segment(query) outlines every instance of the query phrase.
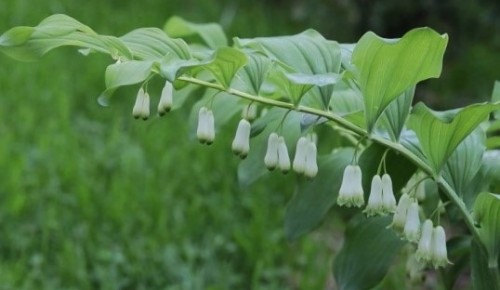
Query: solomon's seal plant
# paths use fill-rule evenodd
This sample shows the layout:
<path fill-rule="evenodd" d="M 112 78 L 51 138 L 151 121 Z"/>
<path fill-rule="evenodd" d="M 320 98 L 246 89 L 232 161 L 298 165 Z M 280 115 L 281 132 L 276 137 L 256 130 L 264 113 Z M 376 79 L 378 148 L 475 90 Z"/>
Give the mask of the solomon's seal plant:
<path fill-rule="evenodd" d="M 500 187 L 500 144 L 489 138 L 500 123 L 500 84 L 496 83 L 492 101 L 447 111 L 435 111 L 421 103 L 413 105 L 414 88 L 420 81 L 439 77 L 448 36 L 424 27 L 411 30 L 399 39 L 384 39 L 371 32 L 365 33 L 356 44 L 342 44 L 325 38 L 313 29 L 295 35 L 246 39 L 234 38 L 231 45 L 220 27 L 215 24 L 205 25 L 183 21 L 167 22 L 164 29 L 140 28 L 119 37 L 98 34 L 89 27 L 66 15 L 52 15 L 34 27 L 15 27 L 0 36 L 0 51 L 17 60 L 31 61 L 60 46 L 76 46 L 82 54 L 103 53 L 112 57 L 105 73 L 105 89 L 98 99 L 100 104 L 108 105 L 118 87 L 133 85 L 139 89 L 132 111 L 134 117 L 144 119 L 151 118 L 150 102 L 157 102 L 157 115 L 161 116 L 181 106 L 186 97 L 196 98 L 191 115 L 200 142 L 206 144 L 214 142 L 216 131 L 235 118 L 241 117 L 231 148 L 242 159 L 238 171 L 239 182 L 249 185 L 276 168 L 285 173 L 293 169 L 288 178 L 297 182 L 297 189 L 286 210 L 285 234 L 292 241 L 317 227 L 330 211 L 347 221 L 344 245 L 333 262 L 333 273 L 339 289 L 370 289 L 381 283 L 393 263 L 405 264 L 412 282 L 434 268 L 445 268 L 439 272 L 443 284 L 450 288 L 459 275 L 469 267 L 475 289 L 499 289 L 500 213 Z M 166 84 L 161 92 L 148 90 L 148 82 L 159 78 Z M 406 255 L 403 247 L 416 254 Z M 182 39 L 199 40 L 190 43 Z"/>

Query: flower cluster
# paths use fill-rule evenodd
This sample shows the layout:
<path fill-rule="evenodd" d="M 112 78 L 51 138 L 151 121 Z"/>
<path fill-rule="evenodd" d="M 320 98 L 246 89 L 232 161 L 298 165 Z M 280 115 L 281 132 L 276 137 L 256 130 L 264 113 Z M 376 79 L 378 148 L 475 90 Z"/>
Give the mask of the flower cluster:
<path fill-rule="evenodd" d="M 209 109 L 204 106 L 200 108 L 198 115 L 197 137 L 200 143 L 209 145 L 212 144 L 215 138 L 215 124 L 213 112 Z"/>
<path fill-rule="evenodd" d="M 242 158 L 246 158 L 250 149 L 250 138 L 251 126 L 250 122 L 245 119 L 243 119 L 239 122 L 235 136 L 232 143 L 232 149 L 234 153 Z"/>
<path fill-rule="evenodd" d="M 147 120 L 150 116 L 150 95 L 147 93 L 142 86 L 138 91 L 135 102 L 133 107 L 132 114 L 134 118 L 139 119 Z M 171 110 L 173 103 L 173 87 L 171 82 L 166 81 L 163 89 L 161 95 L 157 110 L 159 115 L 162 116 Z"/>
<path fill-rule="evenodd" d="M 286 143 L 284 137 L 277 134 L 273 132 L 269 135 L 267 149 L 264 160 L 266 166 L 269 170 L 273 170 L 278 166 L 283 173 L 287 173 L 290 169 L 290 160 Z"/>
<path fill-rule="evenodd" d="M 297 142 L 295 154 L 293 163 L 292 168 L 296 173 L 305 175 L 307 177 L 312 178 L 316 176 L 318 172 L 317 159 L 317 149 L 316 144 L 313 140 L 312 134 L 311 137 L 300 137 Z"/>
<path fill-rule="evenodd" d="M 391 177 L 387 174 L 373 176 L 371 184 L 371 188 L 367 206 L 364 211 L 369 216 L 373 215 L 394 213 L 391 227 L 398 232 L 408 241 L 419 245 L 416 254 L 416 258 L 419 263 L 431 263 L 435 268 L 442 267 L 449 263 L 447 256 L 445 231 L 442 226 L 433 227 L 432 221 L 428 219 L 422 224 L 420 219 L 419 206 L 416 194 L 418 189 L 420 197 L 425 196 L 425 189 L 419 186 L 422 182 L 413 179 L 409 181 L 410 185 L 407 185 L 397 204 L 396 204 Z M 342 182 L 337 200 L 338 206 L 361 207 L 364 203 L 364 199 L 362 183 L 362 173 L 359 165 L 349 165 L 345 168 Z M 412 196 L 406 192 L 413 190 Z"/>

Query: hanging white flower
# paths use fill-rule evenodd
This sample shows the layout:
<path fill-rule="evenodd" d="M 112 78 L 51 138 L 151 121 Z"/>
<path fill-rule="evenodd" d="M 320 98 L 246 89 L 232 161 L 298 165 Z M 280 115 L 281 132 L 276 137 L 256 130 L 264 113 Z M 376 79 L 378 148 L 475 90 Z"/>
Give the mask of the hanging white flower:
<path fill-rule="evenodd" d="M 306 165 L 306 159 L 307 147 L 308 141 L 306 137 L 300 137 L 297 142 L 295 154 L 293 162 L 293 169 L 296 173 L 300 174 L 304 173 L 304 172 Z"/>
<path fill-rule="evenodd" d="M 160 100 L 158 104 L 158 109 L 157 109 L 160 116 L 164 115 L 171 110 L 173 103 L 173 88 L 172 83 L 167 80 L 162 90 Z"/>
<path fill-rule="evenodd" d="M 287 147 L 285 140 L 281 135 L 278 140 L 278 164 L 280 169 L 283 173 L 287 173 L 290 169 L 290 160 Z"/>
<path fill-rule="evenodd" d="M 364 203 L 364 198 L 362 184 L 362 173 L 360 167 L 356 165 L 348 165 L 344 171 L 342 183 L 340 188 L 339 193 L 337 200 L 337 205 L 341 206 L 345 205 L 349 207 L 353 206 L 356 207 L 361 207 Z"/>
<path fill-rule="evenodd" d="M 382 181 L 379 175 L 375 175 L 372 179 L 370 194 L 369 196 L 367 205 L 364 211 L 368 216 L 376 215 L 379 214 L 383 214 L 383 188 Z"/>
<path fill-rule="evenodd" d="M 273 170 L 277 167 L 278 163 L 278 144 L 279 136 L 275 133 L 274 132 L 269 135 L 268 140 L 266 155 L 265 154 L 264 162 L 266 166 L 269 170 Z"/>
<path fill-rule="evenodd" d="M 199 140 L 202 144 L 207 144 L 209 145 L 213 143 L 215 136 L 214 119 L 213 112 L 205 107 L 201 107 L 199 111 L 198 118 L 197 136 Z"/>
<path fill-rule="evenodd" d="M 432 253 L 431 250 L 433 235 L 433 225 L 431 220 L 429 219 L 428 219 L 423 223 L 422 228 L 421 235 L 416 253 L 416 258 L 421 262 L 426 262 L 430 261 Z"/>
<path fill-rule="evenodd" d="M 420 237 L 420 233 L 421 225 L 419 215 L 419 210 L 418 203 L 415 201 L 410 204 L 410 205 L 407 212 L 406 222 L 404 228 L 404 235 L 407 240 L 411 242 L 418 242 L 418 241 Z"/>
<path fill-rule="evenodd" d="M 447 257 L 446 241 L 446 237 L 445 232 L 442 226 L 438 226 L 433 229 L 431 248 L 431 261 L 435 268 L 443 267 L 450 263 Z"/>
<path fill-rule="evenodd" d="M 388 174 L 384 174 L 381 179 L 382 185 L 382 197 L 383 201 L 382 203 L 383 211 L 387 213 L 391 213 L 395 211 L 396 209 L 396 200 L 393 191 L 392 181 L 389 175 Z"/>
<path fill-rule="evenodd" d="M 407 276 L 411 283 L 421 284 L 424 278 L 425 273 L 424 272 L 425 267 L 425 263 L 420 262 L 416 256 L 415 254 L 411 254 L 408 258 L 406 264 L 406 272 Z"/>
<path fill-rule="evenodd" d="M 400 198 L 393 217 L 393 221 L 391 225 L 390 226 L 396 230 L 399 231 L 403 231 L 404 227 L 405 227 L 408 209 L 412 201 L 410 196 L 406 193 L 404 193 Z"/>
<path fill-rule="evenodd" d="M 133 108 L 132 114 L 134 118 L 139 119 L 137 118 L 141 118 L 146 121 L 149 117 L 150 113 L 149 108 L 150 104 L 149 99 L 149 94 L 141 87 L 138 92 Z"/>
<path fill-rule="evenodd" d="M 232 143 L 232 149 L 234 153 L 242 158 L 244 158 L 247 156 L 250 149 L 250 135 L 251 125 L 246 119 L 242 119 L 239 123 L 236 132 L 235 136 Z"/>
<path fill-rule="evenodd" d="M 317 150 L 316 145 L 315 143 L 311 141 L 312 142 L 308 142 L 306 150 L 307 150 L 306 155 L 306 162 L 305 167 L 304 174 L 306 177 L 313 178 L 317 175 L 318 171 L 317 158 Z"/>

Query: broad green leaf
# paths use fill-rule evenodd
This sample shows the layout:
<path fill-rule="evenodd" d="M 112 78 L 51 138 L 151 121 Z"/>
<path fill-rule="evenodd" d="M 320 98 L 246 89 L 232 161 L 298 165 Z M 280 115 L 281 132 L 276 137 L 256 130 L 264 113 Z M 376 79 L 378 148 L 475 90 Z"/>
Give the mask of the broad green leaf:
<path fill-rule="evenodd" d="M 299 181 L 294 194 L 287 207 L 285 215 L 285 234 L 288 240 L 294 240 L 316 228 L 321 222 L 330 208 L 334 205 L 339 191 L 343 176 L 343 170 L 351 161 L 354 151 L 351 147 L 335 151 L 327 156 L 320 156 L 318 159 L 318 165 L 319 169 L 318 174 L 313 180 L 302 178 Z"/>
<path fill-rule="evenodd" d="M 300 122 L 302 114 L 293 111 L 289 111 L 281 108 L 271 108 L 265 116 L 258 119 L 252 125 L 252 130 L 253 132 L 255 127 L 261 127 L 263 123 L 264 129 L 258 128 L 260 132 L 259 134 L 252 134 L 249 154 L 246 159 L 240 162 L 238 169 L 238 179 L 241 186 L 246 187 L 250 185 L 268 172 L 264 164 L 264 157 L 266 152 L 268 136 L 273 132 L 283 135 L 286 141 L 290 157 L 291 159 L 293 156 L 294 148 L 297 141 L 300 136 Z M 278 129 L 281 122 L 282 122 L 281 129 Z M 280 171 L 276 169 L 275 171 Z"/>
<path fill-rule="evenodd" d="M 232 48 L 228 47 L 224 47 L 216 50 L 213 57 L 213 61 L 207 64 L 203 65 L 204 68 L 211 72 L 217 81 L 225 88 L 229 88 L 234 77 L 240 68 L 247 64 L 247 58 L 245 54 L 239 50 Z"/>
<path fill-rule="evenodd" d="M 486 246 L 488 253 L 488 267 L 493 267 L 498 263 L 500 250 L 500 195 L 487 192 L 481 192 L 475 201 L 473 214 L 481 240 Z"/>
<path fill-rule="evenodd" d="M 287 72 L 293 72 L 311 75 L 321 75 L 330 73 L 337 74 L 340 72 L 341 58 L 340 45 L 336 42 L 327 40 L 317 32 L 313 30 L 308 30 L 298 34 L 289 36 L 269 37 L 262 37 L 251 39 L 243 39 L 235 38 L 236 45 L 253 49 L 266 55 L 270 58 L 279 62 L 290 68 Z M 322 102 L 325 107 L 329 104 L 329 102 L 333 88 L 333 85 L 321 87 L 319 91 L 321 95 Z"/>
<path fill-rule="evenodd" d="M 391 221 L 390 217 L 385 217 L 367 218 L 361 217 L 352 221 L 348 226 L 344 245 L 334 260 L 333 272 L 339 290 L 358 290 L 371 289 L 381 282 L 387 273 L 390 266 L 401 248 L 405 243 L 391 230 L 387 228 Z"/>
<path fill-rule="evenodd" d="M 462 196 L 466 194 L 467 188 L 481 167 L 483 158 L 483 154 L 485 150 L 485 136 L 484 131 L 480 128 L 478 128 L 468 136 L 461 142 L 445 164 L 443 168 L 443 177 L 454 189 L 457 192 Z M 472 194 L 478 194 L 476 192 Z"/>
<path fill-rule="evenodd" d="M 415 90 L 415 85 L 406 90 L 389 104 L 383 113 L 381 118 L 381 122 L 383 126 L 387 130 L 392 141 L 399 141 L 400 135 L 403 129 L 409 114 Z"/>
<path fill-rule="evenodd" d="M 492 102 L 500 102 L 500 81 L 495 81 L 494 87 L 492 95 Z M 500 110 L 498 110 L 494 113 L 496 119 L 500 119 Z"/>
<path fill-rule="evenodd" d="M 39 58 L 51 50 L 58 47 L 65 46 L 76 46 L 89 51 L 95 51 L 109 54 L 115 58 L 119 58 L 132 59 L 132 54 L 121 40 L 112 36 L 99 35 L 87 26 L 66 15 L 57 14 L 50 16 L 45 19 L 36 27 L 15 27 L 0 36 L 0 50 L 11 57 L 23 61 L 32 61 Z"/>
<path fill-rule="evenodd" d="M 478 290 L 500 290 L 500 281 L 498 281 L 498 272 L 496 277 L 488 266 L 488 260 L 482 252 L 480 247 L 476 241 L 472 240 L 471 243 L 471 273 L 472 283 L 473 289 Z"/>
<path fill-rule="evenodd" d="M 500 136 L 492 136 L 494 137 L 489 137 L 486 141 L 487 148 L 490 149 L 500 148 Z"/>
<path fill-rule="evenodd" d="M 175 39 L 168 37 L 166 33 L 160 29 L 156 28 L 142 28 L 131 31 L 120 38 L 132 52 L 135 58 L 143 60 L 150 60 L 159 61 L 165 57 L 172 54 L 178 58 L 183 59 L 191 59 L 191 54 L 188 45 L 181 39 Z"/>
<path fill-rule="evenodd" d="M 184 38 L 196 35 L 202 39 L 210 48 L 214 49 L 227 46 L 228 42 L 225 34 L 222 28 L 219 24 L 215 23 L 208 23 L 200 24 L 189 22 L 182 18 L 177 16 L 172 16 L 166 23 L 164 27 L 164 31 L 171 37 L 178 38 Z"/>
<path fill-rule="evenodd" d="M 272 65 L 272 63 L 270 59 L 263 56 L 263 55 L 256 53 L 247 52 L 246 55 L 248 59 L 248 63 L 239 71 L 239 75 L 244 82 L 245 85 L 251 94 L 259 95 L 261 88 L 268 73 Z"/>
<path fill-rule="evenodd" d="M 364 105 L 362 96 L 356 91 L 350 88 L 344 83 L 340 83 L 340 84 L 336 86 L 331 99 L 330 103 L 331 111 L 342 116 L 349 114 L 360 112 L 364 111 Z"/>
<path fill-rule="evenodd" d="M 109 104 L 109 100 L 112 95 L 117 88 L 121 86 L 136 84 L 144 81 L 150 74 L 153 66 L 153 62 L 149 61 L 137 61 L 133 60 L 131 61 L 127 61 L 120 63 L 113 64 L 107 67 L 105 77 L 106 86 L 106 90 L 99 96 L 98 101 L 101 105 L 106 106 Z"/>
<path fill-rule="evenodd" d="M 459 110 L 440 112 L 433 111 L 420 102 L 414 107 L 408 123 L 408 127 L 415 132 L 420 142 L 422 150 L 427 158 L 428 163 L 430 164 L 436 174 L 439 174 L 443 166 L 456 148 L 479 124 L 487 119 L 491 111 L 500 106 L 498 105 L 486 103 L 472 105 Z"/>
<path fill-rule="evenodd" d="M 439 77 L 442 67 L 442 61 L 448 38 L 447 34 L 441 35 L 428 28 L 418 28 L 408 32 L 400 39 L 384 39 L 371 32 L 366 33 L 358 42 L 352 54 L 352 62 L 355 66 L 355 75 L 364 97 L 366 118 L 369 132 L 372 130 L 378 118 L 389 104 L 406 90 L 425 79 Z"/>
<path fill-rule="evenodd" d="M 487 150 L 483 156 L 483 165 L 486 178 L 487 177 L 491 180 L 496 182 L 500 182 L 500 150 Z"/>

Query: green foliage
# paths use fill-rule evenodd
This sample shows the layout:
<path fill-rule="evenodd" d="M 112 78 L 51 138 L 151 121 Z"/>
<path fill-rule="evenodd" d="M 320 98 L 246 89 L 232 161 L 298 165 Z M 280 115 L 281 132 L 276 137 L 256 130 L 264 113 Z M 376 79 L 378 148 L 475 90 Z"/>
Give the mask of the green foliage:
<path fill-rule="evenodd" d="M 384 202 L 395 203 L 400 190 L 408 195 L 402 195 L 412 204 L 410 210 L 398 208 L 394 218 L 403 213 L 405 238 L 409 227 L 414 232 L 412 240 L 418 240 L 420 225 L 416 187 L 422 180 L 415 181 L 415 185 L 402 189 L 417 169 L 427 178 L 433 179 L 441 191 L 432 191 L 434 198 L 452 206 L 461 216 L 480 252 L 489 254 L 488 267 L 493 280 L 498 269 L 498 197 L 494 194 L 477 192 L 497 187 L 496 168 L 484 159 L 492 154 L 487 151 L 484 130 L 478 127 L 487 120 L 490 113 L 500 108 L 494 92 L 493 102 L 473 105 L 453 111 L 436 112 L 421 104 L 411 107 L 416 84 L 423 80 L 437 77 L 441 74 L 442 60 L 448 38 L 428 28 L 413 29 L 400 39 L 384 39 L 371 32 L 366 33 L 356 44 L 341 44 L 327 39 L 312 29 L 295 35 L 273 37 L 235 38 L 235 46 L 227 46 L 227 38 L 217 24 L 195 24 L 175 17 L 165 24 L 165 31 L 155 28 L 140 28 L 119 37 L 101 35 L 66 15 L 53 15 L 34 27 L 16 27 L 0 36 L 0 51 L 16 59 L 32 60 L 59 46 L 78 46 L 81 53 L 100 52 L 110 55 L 116 62 L 106 69 L 106 89 L 99 99 L 105 105 L 113 93 L 124 86 L 139 84 L 147 90 L 155 91 L 157 76 L 165 78 L 175 86 L 174 92 L 180 94 L 181 103 L 191 107 L 190 126 L 194 129 L 200 107 L 214 113 L 218 136 L 247 104 L 260 104 L 258 116 L 252 125 L 249 156 L 238 167 L 238 179 L 243 188 L 252 189 L 267 172 L 263 160 L 272 146 L 267 143 L 269 136 L 276 136 L 280 146 L 276 155 L 283 173 L 289 172 L 289 157 L 301 153 L 297 141 L 301 136 L 307 137 L 307 152 L 304 158 L 313 169 L 319 160 L 319 173 L 313 181 L 298 175 L 295 193 L 285 213 L 285 235 L 269 240 L 256 228 L 247 233 L 238 229 L 232 234 L 236 243 L 249 257 L 259 257 L 266 247 L 275 251 L 281 248 L 267 246 L 285 237 L 293 240 L 311 231 L 323 222 L 339 193 L 348 200 L 355 194 L 369 203 L 378 202 L 371 191 L 376 191 L 371 182 L 372 176 L 387 174 L 393 178 L 383 184 Z M 388 227 L 390 218 L 386 216 L 366 220 L 359 217 L 350 219 L 343 247 L 334 262 L 334 275 L 340 289 L 368 289 L 376 286 L 384 279 L 395 256 L 405 243 Z M 447 263 L 445 231 L 440 227 L 432 238 L 432 257 L 424 261 L 442 267 Z M 243 283 L 237 277 L 219 282 L 229 288 L 251 281 L 252 287 L 259 287 L 264 261 L 250 258 L 252 273 Z M 189 288 L 211 288 L 220 271 L 196 284 L 182 285 Z M 195 187 L 211 181 L 202 171 L 194 173 L 188 171 Z M 257 224 L 261 226 L 266 222 L 266 213 L 255 210 Z M 320 130 L 322 123 L 327 123 L 328 133 L 319 135 L 318 143 L 312 133 Z M 192 262 L 203 259 L 188 248 L 184 255 Z M 472 254 L 474 267 L 485 267 L 476 252 Z M 478 228 L 468 210 L 469 200 L 475 200 L 474 213 Z M 133 180 L 150 172 L 144 163 Z M 114 263 L 127 265 L 118 254 L 108 259 Z M 345 171 L 347 165 L 362 171 L 362 175 Z M 435 208 L 427 218 L 440 215 L 441 208 Z M 111 214 L 122 215 L 123 209 L 114 211 L 114 203 L 109 210 Z M 165 153 L 175 152 L 177 146 L 163 147 Z M 191 164 L 192 156 L 174 164 Z M 136 286 L 117 279 L 116 285 Z M 326 137 L 329 133 L 340 139 L 335 142 Z M 237 254 L 231 249 L 221 256 Z M 197 101 L 186 100 L 190 96 L 200 97 Z M 453 225 L 459 221 L 450 214 Z M 318 150 L 328 153 L 316 157 Z M 216 168 L 203 168 L 211 173 Z M 356 205 L 363 205 L 359 197 Z M 220 211 L 221 204 L 213 206 Z M 223 142 L 214 147 L 222 148 Z M 286 189 L 292 185 L 288 180 Z"/>

